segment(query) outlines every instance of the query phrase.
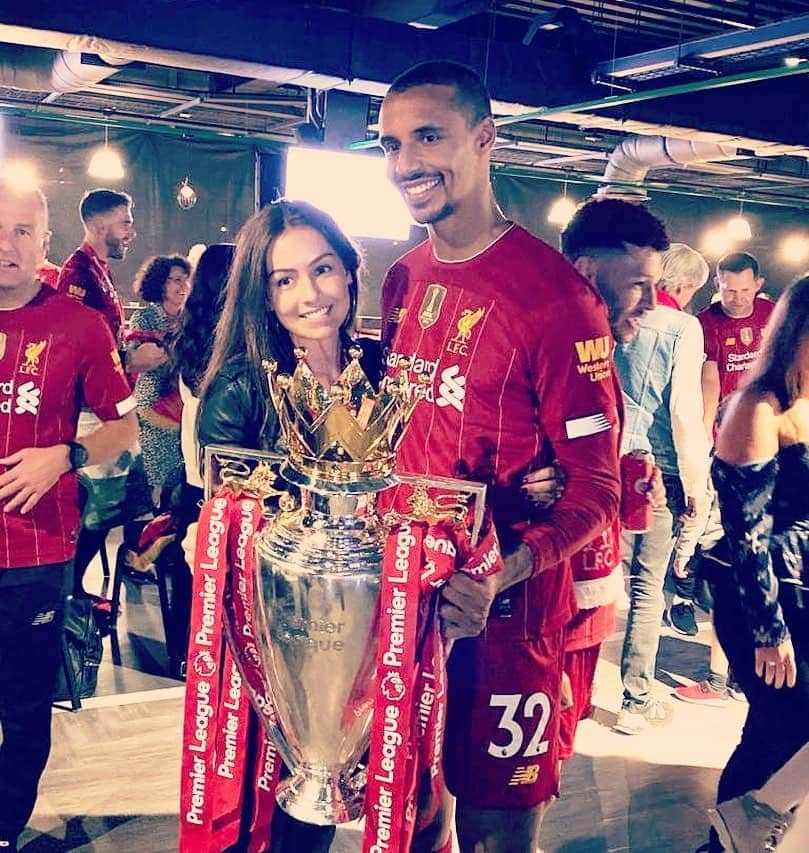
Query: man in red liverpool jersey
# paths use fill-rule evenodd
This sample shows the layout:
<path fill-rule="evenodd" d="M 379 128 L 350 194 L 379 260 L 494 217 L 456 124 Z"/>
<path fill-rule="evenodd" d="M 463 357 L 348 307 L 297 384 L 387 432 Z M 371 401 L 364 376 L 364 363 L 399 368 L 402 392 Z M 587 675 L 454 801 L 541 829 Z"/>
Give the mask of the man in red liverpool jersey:
<path fill-rule="evenodd" d="M 136 407 L 121 368 L 113 336 L 99 315 L 45 286 L 36 277 L 37 266 L 43 261 L 47 232 L 47 203 L 39 191 L 18 193 L 0 182 L 0 534 L 0 723 L 4 735 L 0 751 L 0 849 L 12 850 L 34 807 L 38 782 L 50 750 L 50 703 L 60 658 L 65 578 L 74 552 L 79 519 L 75 470 L 85 464 L 112 460 L 137 438 Z M 79 407 L 87 404 L 100 418 L 101 426 L 75 443 Z"/>
<path fill-rule="evenodd" d="M 719 299 L 697 315 L 704 332 L 706 360 L 703 369 L 703 389 L 706 429 L 712 434 L 722 402 L 738 387 L 741 378 L 750 367 L 760 348 L 762 331 L 774 307 L 768 298 L 758 296 L 765 281 L 756 258 L 747 253 L 739 252 L 724 256 L 717 264 L 715 279 Z"/>
<path fill-rule="evenodd" d="M 565 627 L 575 610 L 568 558 L 612 522 L 618 511 L 617 402 L 611 354 L 611 332 L 604 305 L 596 292 L 559 253 L 506 218 L 496 204 L 489 176 L 490 152 L 496 136 L 487 93 L 476 73 L 451 62 L 429 62 L 407 71 L 392 84 L 381 109 L 380 126 L 389 174 L 416 220 L 428 227 L 429 240 L 405 255 L 388 271 L 383 290 L 383 335 L 393 364 L 402 356 L 412 357 L 412 372 L 430 376 L 415 387 L 422 396 L 398 455 L 401 469 L 419 474 L 459 477 L 486 482 L 488 499 L 505 558 L 504 570 L 479 582 L 458 574 L 443 588 L 442 622 L 445 635 L 456 640 L 449 661 L 449 697 L 444 765 L 449 787 L 457 800 L 457 821 L 461 850 L 534 851 L 546 802 L 557 793 L 559 705 Z M 564 495 L 547 515 L 534 514 L 520 487 L 523 475 L 555 456 L 568 475 Z"/>
<path fill-rule="evenodd" d="M 155 342 L 145 342 L 124 349 L 122 345 L 124 316 L 121 302 L 112 277 L 109 260 L 124 260 L 131 242 L 136 238 L 131 198 L 127 193 L 101 188 L 86 192 L 80 201 L 79 212 L 84 232 L 83 242 L 66 261 L 59 276 L 57 290 L 100 312 L 106 321 L 118 345 L 127 372 L 134 374 L 155 368 L 167 361 L 166 351 Z M 130 510 L 128 518 L 139 517 L 149 513 L 151 502 L 145 480 L 142 455 L 137 447 L 131 467 L 127 457 L 116 465 L 119 473 L 128 468 L 126 503 Z M 83 580 L 87 567 L 103 545 L 109 528 L 102 526 L 98 528 L 83 527 L 78 544 L 75 562 L 74 595 L 85 595 Z M 125 531 L 125 545 L 120 551 L 122 555 L 136 546 L 141 526 L 130 525 Z M 88 424 L 92 427 L 96 422 L 85 413 L 80 424 L 80 435 Z M 119 571 L 131 576 L 131 572 L 123 559 Z M 97 606 L 103 609 L 110 606 L 102 599 L 96 598 Z M 93 472 L 95 480 L 99 478 L 99 470 Z M 139 580 L 143 578 L 143 573 L 135 573 Z"/>

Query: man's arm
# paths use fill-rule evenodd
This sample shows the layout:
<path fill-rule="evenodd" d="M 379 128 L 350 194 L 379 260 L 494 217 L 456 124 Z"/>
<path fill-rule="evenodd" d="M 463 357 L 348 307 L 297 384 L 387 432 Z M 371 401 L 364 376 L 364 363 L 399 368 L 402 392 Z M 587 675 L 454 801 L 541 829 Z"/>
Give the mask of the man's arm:
<path fill-rule="evenodd" d="M 698 515 L 702 513 L 707 494 L 710 446 L 703 422 L 703 406 L 701 382 L 704 338 L 699 322 L 693 320 L 686 325 L 674 351 L 669 407 L 672 429 L 672 435 L 680 477 L 691 514 Z"/>
<path fill-rule="evenodd" d="M 702 366 L 701 381 L 704 410 L 704 428 L 707 435 L 712 437 L 718 411 L 720 395 L 720 381 L 718 363 L 713 360 L 706 360 Z"/>
<path fill-rule="evenodd" d="M 28 513 L 56 483 L 60 477 L 70 471 L 68 444 L 58 444 L 47 447 L 33 447 L 25 448 L 0 460 L 0 464 L 8 468 L 0 477 L 0 501 L 4 501 L 3 512 L 19 510 L 22 515 Z M 117 420 L 102 422 L 96 430 L 82 438 L 81 442 L 88 451 L 87 465 L 98 464 L 113 461 L 137 441 L 138 427 L 136 414 L 132 411 Z"/>
<path fill-rule="evenodd" d="M 564 494 L 542 522 L 527 524 L 517 531 L 523 542 L 505 558 L 502 571 L 476 580 L 457 572 L 442 589 L 443 603 L 440 610 L 443 632 L 449 639 L 477 635 L 484 628 L 491 603 L 498 593 L 545 570 L 553 569 L 592 540 L 617 517 L 620 500 L 620 479 L 618 455 L 620 391 L 611 355 L 612 337 L 603 304 L 571 269 L 570 298 L 566 303 L 548 311 L 548 316 L 565 317 L 537 329 L 538 343 L 534 350 L 534 372 L 541 427 L 550 440 L 555 459 L 566 474 Z M 600 352 L 602 357 L 586 358 Z"/>

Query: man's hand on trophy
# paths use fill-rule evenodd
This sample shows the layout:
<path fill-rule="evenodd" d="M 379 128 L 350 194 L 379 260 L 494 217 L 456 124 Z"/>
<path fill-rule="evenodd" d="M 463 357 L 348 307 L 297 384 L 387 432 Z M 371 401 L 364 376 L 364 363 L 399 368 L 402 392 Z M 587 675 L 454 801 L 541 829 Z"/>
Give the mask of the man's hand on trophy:
<path fill-rule="evenodd" d="M 194 559 L 196 547 L 198 528 L 199 526 L 197 522 L 193 522 L 188 526 L 186 534 L 181 543 L 182 548 L 185 560 L 192 574 L 194 570 Z"/>

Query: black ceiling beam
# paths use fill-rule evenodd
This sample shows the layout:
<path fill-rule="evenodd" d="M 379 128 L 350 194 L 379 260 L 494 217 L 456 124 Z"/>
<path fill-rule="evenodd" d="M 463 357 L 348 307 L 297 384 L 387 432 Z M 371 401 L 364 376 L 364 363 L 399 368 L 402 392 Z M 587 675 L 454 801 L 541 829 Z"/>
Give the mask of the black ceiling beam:
<path fill-rule="evenodd" d="M 575 47 L 558 41 L 555 49 L 468 37 L 449 30 L 426 30 L 305 4 L 257 3 L 245 0 L 141 0 L 136 4 L 100 4 L 95 0 L 40 0 L 5 11 L 3 24 L 70 34 L 89 35 L 115 41 L 220 58 L 225 66 L 210 70 L 227 71 L 227 60 L 309 71 L 335 78 L 389 83 L 395 75 L 419 60 L 438 58 L 453 59 L 487 71 L 487 83 L 495 99 L 534 107 L 551 107 L 601 98 L 604 90 L 589 83 L 589 69 L 598 57 L 575 56 Z M 664 124 L 685 111 L 689 126 L 720 133 L 739 132 L 746 136 L 798 144 L 807 144 L 807 98 L 799 97 L 787 110 L 774 94 L 784 90 L 784 80 L 739 87 L 740 93 L 707 93 L 695 103 L 686 96 L 641 104 L 622 112 L 644 121 Z"/>

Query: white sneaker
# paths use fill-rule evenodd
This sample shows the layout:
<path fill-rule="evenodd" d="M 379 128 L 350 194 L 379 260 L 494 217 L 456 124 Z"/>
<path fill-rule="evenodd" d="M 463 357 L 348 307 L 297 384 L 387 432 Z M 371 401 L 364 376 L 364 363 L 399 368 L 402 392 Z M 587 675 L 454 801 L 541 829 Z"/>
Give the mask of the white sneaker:
<path fill-rule="evenodd" d="M 641 734 L 666 725 L 670 722 L 673 716 L 673 709 L 670 704 L 656 697 L 651 697 L 642 705 L 624 705 L 618 715 L 613 730 L 620 733 L 630 735 Z"/>

